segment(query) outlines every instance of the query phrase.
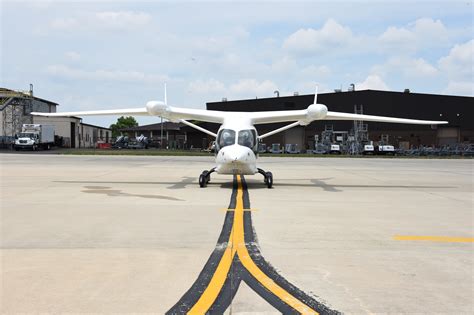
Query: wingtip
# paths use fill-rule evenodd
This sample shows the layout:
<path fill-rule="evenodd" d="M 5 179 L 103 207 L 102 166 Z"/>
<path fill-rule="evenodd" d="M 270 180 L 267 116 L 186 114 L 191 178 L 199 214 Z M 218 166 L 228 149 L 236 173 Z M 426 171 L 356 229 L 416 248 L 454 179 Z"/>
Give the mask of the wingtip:
<path fill-rule="evenodd" d="M 35 116 L 46 116 L 48 115 L 44 115 L 47 113 L 37 112 L 31 112 L 30 115 Z"/>

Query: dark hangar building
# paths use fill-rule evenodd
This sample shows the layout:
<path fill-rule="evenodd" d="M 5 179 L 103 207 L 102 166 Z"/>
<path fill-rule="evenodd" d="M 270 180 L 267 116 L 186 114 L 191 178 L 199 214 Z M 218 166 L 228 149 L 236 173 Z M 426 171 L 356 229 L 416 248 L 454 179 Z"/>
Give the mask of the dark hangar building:
<path fill-rule="evenodd" d="M 362 114 L 428 120 L 447 120 L 450 124 L 437 126 L 366 122 L 368 138 L 376 143 L 382 139 L 396 147 L 400 147 L 439 146 L 474 142 L 474 124 L 473 97 L 412 93 L 407 90 L 403 92 L 382 91 L 374 90 L 338 92 L 318 94 L 318 103 L 325 104 L 330 111 L 353 113 L 357 112 Z M 207 103 L 207 110 L 234 111 L 266 111 L 306 109 L 314 101 L 314 94 L 309 95 L 291 96 L 244 100 L 213 102 Z M 354 121 L 325 121 L 315 121 L 306 126 L 299 126 L 264 139 L 264 143 L 297 144 L 303 150 L 314 148 L 315 136 L 329 129 L 350 133 L 354 128 Z M 285 125 L 287 123 L 257 125 L 258 133 L 262 134 Z"/>

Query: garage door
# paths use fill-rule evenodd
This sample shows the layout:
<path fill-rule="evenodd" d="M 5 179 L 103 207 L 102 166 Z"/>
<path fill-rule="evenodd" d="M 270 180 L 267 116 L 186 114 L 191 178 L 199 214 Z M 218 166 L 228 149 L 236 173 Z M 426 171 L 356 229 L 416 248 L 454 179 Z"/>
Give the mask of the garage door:
<path fill-rule="evenodd" d="M 438 143 L 439 145 L 454 144 L 459 142 L 459 138 L 460 132 L 459 128 L 455 128 L 452 127 L 448 128 L 439 128 L 437 132 L 437 137 Z"/>

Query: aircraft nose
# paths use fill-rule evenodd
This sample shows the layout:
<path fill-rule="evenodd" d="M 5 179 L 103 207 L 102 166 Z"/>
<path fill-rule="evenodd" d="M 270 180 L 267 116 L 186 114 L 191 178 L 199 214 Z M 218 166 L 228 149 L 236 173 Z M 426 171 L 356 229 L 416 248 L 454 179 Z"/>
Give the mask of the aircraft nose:
<path fill-rule="evenodd" d="M 236 147 L 232 147 L 226 148 L 225 153 L 225 160 L 226 160 L 233 163 L 245 162 L 250 156 L 250 154 L 249 150 L 245 150 L 244 148 L 237 146 Z"/>

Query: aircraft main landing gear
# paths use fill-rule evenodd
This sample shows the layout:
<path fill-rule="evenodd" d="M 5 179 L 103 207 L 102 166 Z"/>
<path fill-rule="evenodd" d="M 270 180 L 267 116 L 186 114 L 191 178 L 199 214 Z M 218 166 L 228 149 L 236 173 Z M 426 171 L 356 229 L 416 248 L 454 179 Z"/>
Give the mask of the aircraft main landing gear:
<path fill-rule="evenodd" d="M 268 188 L 272 188 L 273 182 L 273 176 L 271 172 L 266 172 L 263 170 L 259 168 L 258 167 L 258 172 L 264 176 L 264 182 L 267 186 Z"/>
<path fill-rule="evenodd" d="M 199 177 L 199 186 L 202 188 L 206 187 L 207 185 L 210 181 L 210 174 L 214 172 L 215 172 L 215 168 L 212 168 L 212 169 L 208 171 L 206 170 L 203 171 Z"/>

